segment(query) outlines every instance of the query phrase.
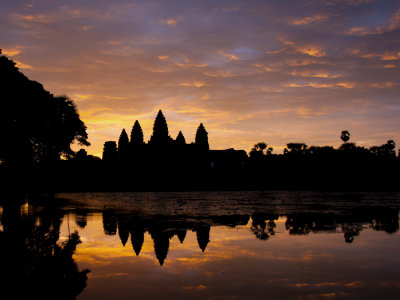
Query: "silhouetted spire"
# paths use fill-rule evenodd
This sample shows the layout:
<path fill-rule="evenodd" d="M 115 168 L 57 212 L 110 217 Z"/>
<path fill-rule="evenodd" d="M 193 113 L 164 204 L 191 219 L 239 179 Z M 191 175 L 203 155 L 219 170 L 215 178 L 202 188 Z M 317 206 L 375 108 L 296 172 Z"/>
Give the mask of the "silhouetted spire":
<path fill-rule="evenodd" d="M 122 245 L 125 246 L 129 237 L 129 233 L 127 229 L 126 223 L 125 223 L 123 218 L 119 217 L 118 219 L 117 217 L 118 232 Z"/>
<path fill-rule="evenodd" d="M 177 235 L 179 239 L 181 244 L 183 243 L 186 236 L 186 230 L 184 229 L 180 230 L 177 232 Z"/>
<path fill-rule="evenodd" d="M 131 134 L 131 138 L 130 142 L 135 145 L 144 144 L 143 132 L 138 120 L 136 120 L 132 128 Z"/>
<path fill-rule="evenodd" d="M 104 143 L 103 154 L 103 160 L 106 161 L 111 161 L 116 159 L 117 157 L 117 146 L 115 141 L 107 141 Z"/>
<path fill-rule="evenodd" d="M 118 143 L 118 152 L 120 156 L 120 157 L 124 158 L 127 156 L 129 149 L 129 141 L 128 136 L 125 130 L 126 129 L 123 129 L 120 135 Z"/>
<path fill-rule="evenodd" d="M 131 242 L 133 249 L 137 257 L 140 253 L 143 245 L 144 239 L 144 232 L 139 230 L 135 230 L 130 232 L 131 238 Z"/>
<path fill-rule="evenodd" d="M 209 226 L 198 228 L 196 232 L 198 244 L 202 251 L 203 252 L 204 252 L 210 240 L 209 241 L 210 227 Z"/>
<path fill-rule="evenodd" d="M 170 138 L 168 134 L 168 128 L 166 120 L 161 110 L 160 109 L 155 120 L 153 128 L 153 134 L 150 139 L 150 143 L 154 144 L 163 145 L 167 144 L 170 140 Z"/>
<path fill-rule="evenodd" d="M 128 136 L 125 130 L 126 129 L 123 129 L 120 135 L 118 143 L 118 150 L 120 150 L 120 148 L 125 146 L 129 144 L 129 141 Z"/>
<path fill-rule="evenodd" d="M 156 256 L 161 266 L 162 266 L 167 256 L 169 247 L 169 239 L 168 235 L 164 232 L 153 232 L 151 235 L 153 239 L 154 243 L 154 248 Z"/>
<path fill-rule="evenodd" d="M 117 229 L 117 219 L 115 215 L 111 212 L 107 211 L 103 211 L 102 215 L 103 219 L 103 225 L 104 233 L 107 235 L 116 235 Z"/>
<path fill-rule="evenodd" d="M 185 145 L 186 143 L 185 139 L 181 131 L 180 130 L 176 138 L 176 144 L 179 145 Z"/>
<path fill-rule="evenodd" d="M 204 127 L 202 123 L 201 122 L 197 130 L 195 140 L 195 144 L 199 146 L 202 150 L 209 150 L 208 135 L 208 134 Z"/>
<path fill-rule="evenodd" d="M 125 246 L 129 237 L 129 232 L 125 231 L 123 231 L 119 229 L 118 231 L 121 242 L 123 246 Z"/>

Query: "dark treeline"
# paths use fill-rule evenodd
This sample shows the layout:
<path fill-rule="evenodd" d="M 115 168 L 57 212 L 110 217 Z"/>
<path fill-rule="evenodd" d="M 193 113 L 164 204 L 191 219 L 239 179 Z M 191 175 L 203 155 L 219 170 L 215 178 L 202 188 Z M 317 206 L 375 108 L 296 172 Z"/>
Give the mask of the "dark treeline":
<path fill-rule="evenodd" d="M 83 148 L 76 153 L 70 148 L 72 143 L 77 142 L 82 145 L 89 145 L 86 129 L 72 100 L 65 96 L 55 96 L 43 89 L 42 85 L 27 78 L 15 67 L 15 63 L 4 56 L 0 56 L 0 88 L 1 92 L 0 129 L 0 179 L 6 189 L 19 189 L 43 191 L 102 191 L 171 190 L 256 189 L 366 189 L 391 190 L 398 189 L 400 176 L 400 159 L 395 150 L 395 142 L 390 140 L 385 144 L 368 148 L 362 147 L 350 141 L 350 133 L 344 130 L 340 137 L 344 143 L 338 148 L 328 146 L 308 146 L 303 143 L 288 143 L 283 154 L 274 154 L 273 149 L 263 142 L 257 143 L 248 155 L 244 150 L 211 150 L 208 141 L 208 134 L 203 124 L 199 125 L 193 143 L 187 143 L 181 131 L 174 140 L 169 134 L 167 122 L 161 110 L 157 115 L 150 140 L 146 144 L 139 121 L 135 121 L 129 135 L 123 128 L 118 141 L 105 141 L 102 159 L 88 154 Z"/>
<path fill-rule="evenodd" d="M 395 151 L 395 143 L 392 139 L 380 146 L 375 146 L 368 148 L 359 146 L 355 143 L 349 142 L 350 136 L 349 131 L 342 131 L 341 136 L 343 144 L 337 148 L 330 146 L 309 146 L 303 143 L 288 143 L 283 154 L 273 154 L 271 149 L 264 143 L 257 143 L 249 154 L 249 168 L 256 176 L 256 180 L 260 185 L 264 180 L 274 185 L 287 186 L 295 188 L 322 188 L 365 189 L 396 189 L 400 178 L 399 174 L 400 168 L 400 158 Z"/>
<path fill-rule="evenodd" d="M 376 190 L 397 190 L 400 177 L 400 159 L 396 154 L 394 141 L 390 140 L 384 145 L 367 148 L 349 142 L 350 132 L 342 131 L 343 144 L 337 148 L 329 146 L 308 146 L 303 143 L 289 143 L 282 154 L 274 154 L 272 149 L 264 143 L 257 143 L 248 155 L 244 150 L 209 150 L 207 132 L 201 123 L 198 128 L 194 143 L 187 144 L 181 131 L 174 140 L 169 136 L 167 123 L 160 110 L 154 123 L 153 134 L 147 144 L 143 140 L 143 134 L 138 120 L 133 125 L 131 137 L 123 129 L 118 141 L 105 141 L 102 161 L 89 156 L 81 149 L 74 158 L 68 161 L 60 161 L 56 166 L 54 174 L 62 170 L 62 184 L 53 181 L 52 186 L 62 190 L 107 191 L 217 190 L 225 189 L 229 190 L 274 189 L 336 189 L 355 190 L 359 189 Z"/>

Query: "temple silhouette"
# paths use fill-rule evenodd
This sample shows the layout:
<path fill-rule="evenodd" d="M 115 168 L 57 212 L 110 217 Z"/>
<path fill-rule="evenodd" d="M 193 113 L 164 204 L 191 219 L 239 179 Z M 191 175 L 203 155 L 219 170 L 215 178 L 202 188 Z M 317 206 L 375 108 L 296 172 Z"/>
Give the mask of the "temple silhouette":
<path fill-rule="evenodd" d="M 181 130 L 174 140 L 169 134 L 167 122 L 161 110 L 160 109 L 154 121 L 153 132 L 149 141 L 145 143 L 142 129 L 138 120 L 136 120 L 131 130 L 130 139 L 125 129 L 123 129 L 119 137 L 118 142 L 114 141 L 105 141 L 103 151 L 103 161 L 115 163 L 117 162 L 130 163 L 135 163 L 136 166 L 149 167 L 164 166 L 172 162 L 175 167 L 183 168 L 186 166 L 193 168 L 204 168 L 229 165 L 234 166 L 243 165 L 248 158 L 247 153 L 243 150 L 236 150 L 232 148 L 225 150 L 210 150 L 208 138 L 208 134 L 202 122 L 198 126 L 195 137 L 195 142 L 187 143 Z"/>

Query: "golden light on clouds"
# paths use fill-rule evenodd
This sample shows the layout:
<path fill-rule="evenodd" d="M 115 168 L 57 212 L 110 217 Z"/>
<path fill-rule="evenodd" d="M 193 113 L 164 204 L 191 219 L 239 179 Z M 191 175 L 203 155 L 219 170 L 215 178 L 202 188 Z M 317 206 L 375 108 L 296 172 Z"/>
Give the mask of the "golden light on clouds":
<path fill-rule="evenodd" d="M 22 47 L 15 47 L 13 48 L 8 48 L 2 49 L 2 53 L 7 56 L 11 57 L 16 56 L 20 54 L 22 49 L 24 48 Z"/>
<path fill-rule="evenodd" d="M 327 15 L 323 15 L 319 14 L 310 17 L 306 17 L 301 19 L 296 19 L 291 22 L 291 24 L 296 25 L 305 25 L 315 22 L 327 21 L 328 17 Z"/>
<path fill-rule="evenodd" d="M 391 88 L 397 86 L 398 84 L 394 82 L 376 82 L 378 83 L 374 83 L 370 84 L 371 87 L 378 88 Z"/>
<path fill-rule="evenodd" d="M 326 52 L 322 49 L 317 47 L 311 46 L 304 46 L 306 47 L 301 47 L 297 48 L 297 51 L 302 53 L 305 54 L 316 57 L 322 57 L 326 55 Z"/>
<path fill-rule="evenodd" d="M 193 81 L 195 82 L 189 82 L 181 83 L 180 86 L 189 87 L 201 87 L 205 86 L 205 83 L 203 82 L 197 81 Z"/>
<path fill-rule="evenodd" d="M 236 61 L 240 59 L 239 58 L 238 56 L 234 54 L 226 53 L 225 51 L 221 50 L 217 52 L 219 53 L 219 54 L 227 58 L 227 59 Z"/>
<path fill-rule="evenodd" d="M 209 2 L 188 2 L 185 6 L 159 1 L 138 3 L 117 0 L 100 4 L 92 0 L 76 3 L 70 3 L 54 0 L 51 5 L 19 5 L 12 1 L 2 3 L 1 17 L 2 49 L 30 79 L 40 82 L 47 90 L 56 95 L 66 95 L 76 101 L 80 114 L 88 129 L 91 146 L 88 153 L 101 153 L 105 140 L 117 140 L 122 128 L 129 129 L 137 119 L 143 124 L 146 138 L 150 136 L 155 116 L 159 108 L 164 111 L 170 129 L 175 135 L 180 129 L 190 142 L 197 125 L 203 121 L 209 134 L 211 149 L 242 148 L 248 151 L 257 141 L 264 141 L 279 150 L 293 140 L 303 139 L 308 144 L 339 146 L 338 132 L 345 128 L 351 132 L 355 142 L 366 141 L 379 145 L 390 139 L 399 139 L 397 96 L 400 92 L 399 79 L 400 43 L 398 33 L 400 11 L 396 0 L 388 0 L 384 6 L 372 1 L 334 1 L 304 4 L 300 1 L 262 3 L 257 1 Z M 361 97 L 367 102 L 353 102 Z M 323 111 L 323 115 L 306 112 Z M 345 107 L 348 114 L 338 113 Z M 390 112 L 383 107 L 394 107 Z M 368 87 L 368 95 L 363 95 Z"/>

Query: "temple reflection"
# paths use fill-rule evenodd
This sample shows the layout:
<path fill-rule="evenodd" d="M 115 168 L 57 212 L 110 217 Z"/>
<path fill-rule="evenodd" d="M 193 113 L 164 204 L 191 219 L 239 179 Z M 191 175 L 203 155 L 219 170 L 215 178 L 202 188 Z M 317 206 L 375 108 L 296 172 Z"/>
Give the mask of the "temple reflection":
<path fill-rule="evenodd" d="M 187 232 L 191 231 L 196 234 L 197 244 L 201 251 L 205 252 L 210 242 L 210 232 L 212 227 L 219 226 L 235 227 L 240 226 L 249 226 L 250 231 L 257 239 L 265 241 L 280 233 L 276 232 L 276 222 L 281 218 L 285 219 L 284 226 L 289 236 L 300 235 L 307 235 L 311 233 L 343 233 L 345 243 L 352 243 L 364 228 L 370 228 L 377 231 L 383 231 L 390 234 L 399 231 L 399 212 L 398 208 L 378 207 L 367 207 L 369 208 L 348 210 L 342 214 L 322 213 L 308 213 L 280 214 L 271 212 L 265 213 L 258 212 L 251 215 L 237 215 L 198 217 L 187 215 L 176 216 L 154 215 L 145 217 L 132 213 L 109 210 L 102 210 L 103 229 L 105 235 L 118 235 L 124 247 L 130 238 L 134 253 L 138 257 L 143 247 L 146 231 L 153 241 L 154 253 L 161 267 L 167 258 L 171 239 L 176 235 L 182 245 L 184 243 Z M 82 211 L 76 218 L 81 222 Z"/>
<path fill-rule="evenodd" d="M 399 209 L 385 206 L 353 207 L 344 210 L 340 213 L 300 211 L 287 213 L 275 211 L 270 209 L 266 212 L 255 211 L 251 214 L 239 214 L 198 216 L 190 215 L 165 215 L 157 214 L 143 215 L 137 212 L 112 209 L 92 210 L 85 208 L 65 209 L 61 207 L 53 207 L 36 209 L 26 203 L 11 202 L 1 206 L 0 223 L 0 244 L 8 247 L 1 247 L 2 257 L 15 257 L 16 253 L 29 257 L 43 256 L 56 258 L 61 252 L 68 263 L 70 268 L 74 268 L 74 276 L 81 278 L 80 289 L 84 287 L 84 281 L 87 271 L 79 272 L 71 256 L 80 242 L 78 233 L 71 234 L 65 242 L 60 241 L 60 226 L 63 220 L 73 216 L 79 229 L 84 229 L 87 225 L 87 218 L 94 212 L 101 212 L 101 217 L 104 236 L 118 236 L 123 246 L 131 245 L 134 255 L 139 256 L 144 245 L 146 232 L 153 242 L 155 256 L 162 267 L 167 258 L 171 239 L 176 236 L 180 243 L 184 243 L 188 231 L 195 232 L 198 246 L 201 252 L 206 252 L 208 246 L 211 242 L 210 233 L 213 227 L 220 226 L 225 226 L 234 228 L 238 226 L 246 226 L 256 239 L 265 241 L 285 232 L 276 232 L 277 220 L 284 220 L 284 227 L 289 236 L 298 235 L 307 235 L 311 233 L 342 233 L 346 243 L 353 243 L 363 230 L 367 228 L 392 234 L 399 230 Z M 17 264 L 14 272 L 24 272 L 26 267 Z M 46 270 L 53 273 L 57 270 Z"/>

